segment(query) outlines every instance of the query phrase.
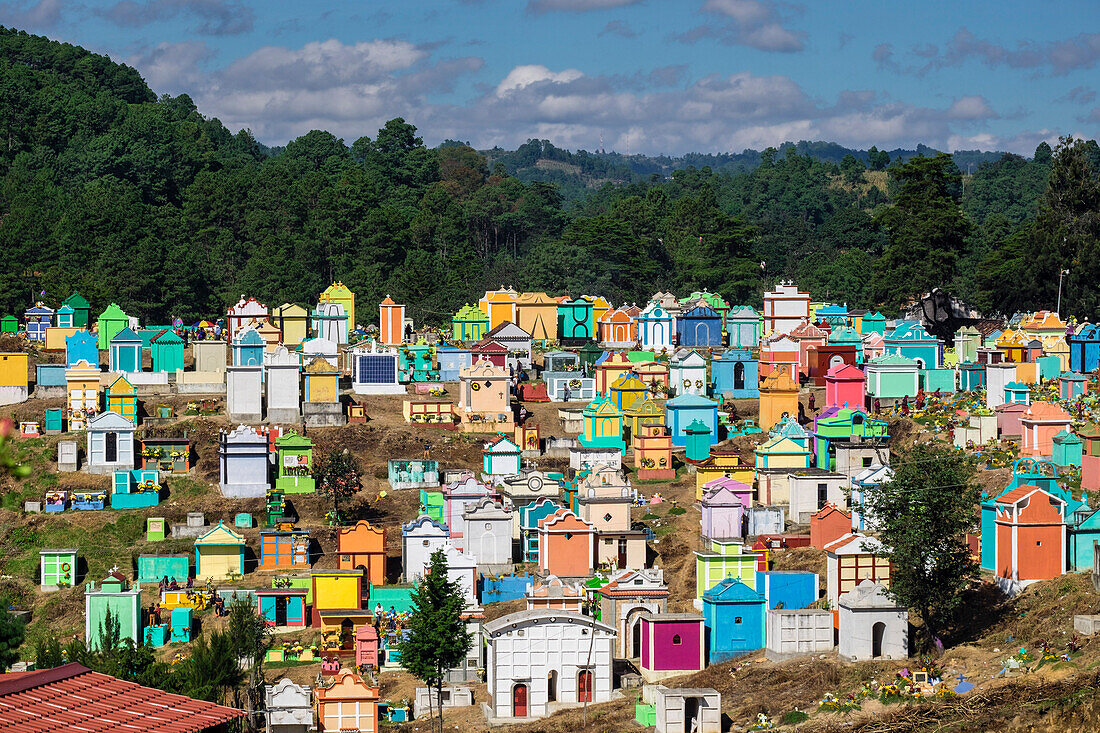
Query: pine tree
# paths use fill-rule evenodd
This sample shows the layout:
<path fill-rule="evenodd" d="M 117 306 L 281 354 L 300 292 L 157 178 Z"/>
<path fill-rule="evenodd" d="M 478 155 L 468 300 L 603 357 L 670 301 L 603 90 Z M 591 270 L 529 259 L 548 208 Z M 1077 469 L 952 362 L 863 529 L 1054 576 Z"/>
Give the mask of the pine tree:
<path fill-rule="evenodd" d="M 398 644 L 402 663 L 406 670 L 426 683 L 436 693 L 429 696 L 430 714 L 432 729 L 436 729 L 432 698 L 439 702 L 446 672 L 462 663 L 473 642 L 472 635 L 467 631 L 463 616 L 466 600 L 458 583 L 449 579 L 447 562 L 442 549 L 432 553 L 428 570 L 412 594 L 413 608 L 407 636 Z M 442 712 L 440 708 L 438 730 L 442 732 Z"/>

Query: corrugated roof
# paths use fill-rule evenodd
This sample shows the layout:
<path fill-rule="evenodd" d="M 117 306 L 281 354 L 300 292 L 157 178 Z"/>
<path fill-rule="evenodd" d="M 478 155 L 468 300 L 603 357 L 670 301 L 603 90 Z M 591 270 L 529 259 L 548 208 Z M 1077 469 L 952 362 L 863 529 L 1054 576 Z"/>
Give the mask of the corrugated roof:
<path fill-rule="evenodd" d="M 47 731 L 79 731 L 89 733 L 196 733 L 244 716 L 244 711 L 157 690 L 95 672 L 75 663 L 56 668 L 17 675 L 0 675 L 0 728 L 7 733 L 35 733 Z"/>

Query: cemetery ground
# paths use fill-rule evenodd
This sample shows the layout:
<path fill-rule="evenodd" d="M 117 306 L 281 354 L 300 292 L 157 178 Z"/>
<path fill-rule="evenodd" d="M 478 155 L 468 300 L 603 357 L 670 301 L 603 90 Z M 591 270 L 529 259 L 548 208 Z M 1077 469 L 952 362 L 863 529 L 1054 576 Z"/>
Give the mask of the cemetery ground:
<path fill-rule="evenodd" d="M 916 657 L 906 662 L 842 663 L 834 653 L 773 664 L 761 652 L 713 665 L 698 673 L 665 681 L 666 686 L 712 687 L 722 693 L 728 729 L 745 731 L 762 711 L 778 723 L 793 710 L 810 714 L 799 730 L 912 731 L 934 729 L 969 730 L 1066 730 L 1095 717 L 1100 674 L 1100 641 L 1082 637 L 1079 656 L 1025 673 L 1000 674 L 1006 660 L 1022 648 L 1038 655 L 1044 641 L 1059 654 L 1073 637 L 1073 614 L 1100 612 L 1100 599 L 1086 574 L 1077 573 L 1037 583 L 1015 599 L 1007 600 L 976 586 L 968 603 L 970 623 L 949 640 L 945 654 L 934 663 L 946 675 L 963 675 L 978 688 L 962 697 L 897 705 L 862 699 L 859 708 L 843 714 L 817 709 L 824 695 L 855 696 L 869 680 L 892 680 L 897 671 L 921 664 Z M 263 499 L 227 500 L 218 491 L 217 434 L 231 424 L 222 416 L 181 416 L 190 398 L 149 399 L 148 403 L 172 404 L 180 418 L 169 426 L 151 428 L 157 433 L 188 431 L 195 457 L 190 475 L 169 478 L 162 504 L 150 509 L 24 514 L 23 501 L 40 500 L 48 489 L 109 488 L 110 477 L 56 473 L 56 435 L 19 440 L 22 459 L 34 469 L 26 478 L 0 478 L 0 590 L 14 607 L 32 610 L 23 650 L 30 657 L 37 640 L 54 637 L 63 642 L 83 635 L 83 582 L 103 577 L 116 564 L 129 575 L 139 554 L 193 553 L 191 538 L 145 542 L 145 519 L 152 515 L 183 523 L 187 512 L 202 511 L 210 525 L 244 511 L 262 517 Z M 308 430 L 319 456 L 340 448 L 354 453 L 363 470 L 362 491 L 345 505 L 352 519 L 364 518 L 387 529 L 387 578 L 392 583 L 400 573 L 400 525 L 416 517 L 419 491 L 390 489 L 386 477 L 388 459 L 420 456 L 427 441 L 431 456 L 447 468 L 480 469 L 483 438 L 403 422 L 400 396 L 368 397 L 368 423 Z M 691 612 L 695 581 L 695 550 L 701 548 L 694 476 L 681 468 L 674 481 L 639 481 L 634 485 L 646 496 L 661 492 L 663 504 L 633 508 L 632 520 L 646 522 L 658 537 L 650 544 L 671 592 L 669 612 Z M 561 712 L 539 721 L 508 726 L 519 732 L 630 730 L 640 690 L 627 690 L 614 701 Z M 335 567 L 335 530 L 323 520 L 332 499 L 319 494 L 292 497 L 301 528 L 311 531 L 315 568 Z M 78 586 L 43 594 L 34 581 L 41 547 L 79 547 L 81 562 Z M 816 571 L 824 584 L 826 555 L 818 549 L 801 548 L 774 553 L 772 569 Z M 380 674 L 382 700 L 412 699 L 420 682 L 407 673 Z M 268 680 L 284 677 L 305 685 L 316 677 L 316 663 L 266 663 Z M 526 403 L 531 421 L 541 426 L 543 437 L 561 435 L 555 403 Z M 446 710 L 446 724 L 456 730 L 485 730 L 484 717 L 477 706 Z M 39 419 L 45 409 L 63 401 L 32 399 L 7 411 L 14 419 Z M 901 444 L 930 439 L 908 420 L 891 420 L 891 436 Z M 225 585 L 247 587 L 268 585 L 271 574 L 255 572 L 257 559 L 249 552 L 244 579 Z M 485 605 L 487 621 L 523 608 L 522 600 Z M 1006 484 L 1008 469 L 979 471 L 978 480 L 990 489 Z M 764 435 L 749 435 L 732 441 L 747 462 Z M 315 630 L 274 635 L 272 644 L 313 641 Z M 163 660 L 188 652 L 188 644 L 172 644 L 156 651 Z M 737 402 L 740 418 L 754 417 L 756 401 Z M 566 461 L 541 458 L 539 468 L 561 470 Z M 427 720 L 393 726 L 394 730 L 426 730 Z M 225 622 L 205 613 L 201 620 L 209 629 Z M 484 684 L 473 683 L 476 703 L 486 699 Z M 141 597 L 144 607 L 156 601 L 155 586 Z"/>

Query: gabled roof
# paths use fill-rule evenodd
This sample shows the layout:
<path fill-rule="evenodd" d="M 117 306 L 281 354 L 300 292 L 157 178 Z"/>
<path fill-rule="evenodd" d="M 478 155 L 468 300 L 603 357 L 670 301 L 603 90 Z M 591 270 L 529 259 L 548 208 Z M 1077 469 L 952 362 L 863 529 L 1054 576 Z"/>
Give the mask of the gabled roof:
<path fill-rule="evenodd" d="M 116 394 L 135 394 L 135 390 L 133 385 L 125 376 L 121 375 L 109 385 L 108 390 L 113 396 Z"/>
<path fill-rule="evenodd" d="M 221 545 L 239 545 L 243 546 L 245 542 L 244 536 L 237 532 L 229 526 L 225 525 L 223 521 L 219 521 L 219 523 L 197 537 L 195 541 L 196 545 L 202 544 Z"/>
<path fill-rule="evenodd" d="M 520 452 L 520 447 L 512 440 L 503 434 L 499 434 L 485 444 L 483 448 L 483 453 L 488 452 L 493 452 L 516 453 Z"/>
<path fill-rule="evenodd" d="M 854 328 L 847 326 L 841 326 L 833 329 L 828 336 L 828 343 L 832 344 L 843 343 L 860 343 L 862 337 Z"/>
<path fill-rule="evenodd" d="M 672 365 L 680 364 L 690 360 L 700 362 L 702 366 L 706 364 L 706 359 L 697 349 L 680 349 L 676 351 L 671 360 Z"/>
<path fill-rule="evenodd" d="M 725 603 L 730 602 L 746 602 L 763 604 L 765 600 L 764 596 L 737 579 L 733 578 L 726 578 L 704 592 L 702 598 L 704 603 L 709 602 Z"/>
<path fill-rule="evenodd" d="M 308 311 L 303 307 L 297 304 L 287 302 L 275 309 L 275 314 L 285 318 L 300 318 L 305 319 L 308 315 Z"/>
<path fill-rule="evenodd" d="M 671 316 L 665 308 L 655 301 L 651 301 L 642 310 L 638 317 L 639 319 L 654 320 L 671 320 Z"/>
<path fill-rule="evenodd" d="M 746 503 L 741 496 L 745 496 L 748 500 L 748 504 L 751 505 L 752 488 L 745 484 L 725 477 L 704 484 L 704 495 L 701 502 L 703 506 L 732 506 L 739 505 L 745 507 Z M 727 484 L 711 485 L 723 480 L 727 481 Z M 730 483 L 738 485 L 733 487 Z"/>
<path fill-rule="evenodd" d="M 486 333 L 486 339 L 498 339 L 502 341 L 528 341 L 532 339 L 531 335 L 519 326 L 509 321 L 504 321 Z"/>
<path fill-rule="evenodd" d="M 790 337 L 796 339 L 825 339 L 829 336 L 828 332 L 805 320 L 804 320 L 797 326 L 790 331 Z"/>
<path fill-rule="evenodd" d="M 769 432 L 770 437 L 785 437 L 797 440 L 803 440 L 809 437 L 810 433 L 792 417 L 788 416 L 780 420 Z"/>
<path fill-rule="evenodd" d="M 165 692 L 92 671 L 75 662 L 55 668 L 0 676 L 0 729 L 12 733 L 29 733 L 41 731 L 80 731 L 84 733 L 199 733 L 244 716 L 244 711 Z"/>
<path fill-rule="evenodd" d="M 1035 402 L 1030 405 L 1028 409 L 1021 418 L 1022 420 L 1059 422 L 1064 421 L 1068 423 L 1071 419 L 1070 415 L 1062 408 L 1057 404 L 1045 402 Z"/>
<path fill-rule="evenodd" d="M 893 354 L 887 353 L 876 357 L 867 362 L 870 366 L 909 366 L 916 370 L 917 364 L 916 360 L 905 357 L 898 354 Z"/>
<path fill-rule="evenodd" d="M 567 508 L 561 508 L 552 514 L 545 517 L 539 521 L 539 527 L 540 531 L 547 531 L 566 532 L 574 529 L 577 531 L 594 531 L 593 526 Z"/>
<path fill-rule="evenodd" d="M 597 397 L 583 409 L 582 414 L 590 416 L 599 415 L 607 417 L 621 417 L 623 412 L 611 401 L 602 395 L 597 395 Z"/>
<path fill-rule="evenodd" d="M 653 598 L 668 597 L 670 593 L 664 582 L 663 571 L 657 567 L 651 569 L 631 570 L 625 569 L 612 572 L 609 580 L 599 588 L 600 595 L 614 597 L 632 597 L 643 596 Z"/>
<path fill-rule="evenodd" d="M 871 485 L 878 485 L 886 482 L 892 479 L 894 475 L 894 470 L 887 466 L 875 464 L 861 471 L 852 478 L 852 484 Z"/>
<path fill-rule="evenodd" d="M 532 585 L 525 595 L 529 598 L 575 598 L 580 599 L 585 596 L 585 591 L 580 585 L 565 582 L 551 573 L 544 581 Z"/>
<path fill-rule="evenodd" d="M 797 384 L 792 379 L 785 369 L 778 369 L 769 373 L 762 381 L 760 385 L 760 392 L 776 391 L 797 392 L 799 388 Z"/>
<path fill-rule="evenodd" d="M 1079 444 L 1083 442 L 1081 438 L 1075 434 L 1064 429 L 1055 435 L 1052 442 L 1062 445 Z"/>
<path fill-rule="evenodd" d="M 1054 494 L 1034 485 L 1023 484 L 996 497 L 995 502 L 999 504 L 1010 505 L 1014 505 L 1036 493 L 1042 493 L 1048 496 L 1051 500 L 1063 504 L 1067 504 L 1064 500 Z"/>
<path fill-rule="evenodd" d="M 774 436 L 754 449 L 754 453 L 787 454 L 791 454 L 808 453 L 809 451 L 807 447 L 801 445 L 790 438 L 783 436 Z"/>
<path fill-rule="evenodd" d="M 135 425 L 129 420 L 125 418 L 115 411 L 108 410 L 99 413 L 89 419 L 87 425 L 89 431 L 96 430 L 113 430 L 115 431 L 124 430 L 135 431 Z"/>
<path fill-rule="evenodd" d="M 123 327 L 111 340 L 111 344 L 120 343 L 141 343 L 141 338 L 132 330 L 128 327 Z"/>
<path fill-rule="evenodd" d="M 830 543 L 826 544 L 823 550 L 828 553 L 836 555 L 867 554 L 876 553 L 884 548 L 882 544 L 878 539 L 858 533 L 848 533 Z M 865 544 L 870 550 L 862 549 Z"/>
<path fill-rule="evenodd" d="M 174 345 L 183 345 L 184 343 L 183 339 L 171 329 L 163 329 L 151 339 L 151 343 Z"/>
<path fill-rule="evenodd" d="M 642 391 L 648 390 L 648 385 L 641 381 L 636 375 L 631 372 L 625 372 L 615 379 L 610 388 L 613 390 Z"/>
<path fill-rule="evenodd" d="M 897 602 L 891 599 L 887 593 L 885 586 L 865 578 L 855 588 L 839 597 L 838 605 L 848 608 L 884 609 L 905 608 Z"/>
<path fill-rule="evenodd" d="M 78 309 L 87 309 L 90 307 L 88 301 L 77 291 L 76 291 L 63 301 L 63 304 L 71 307 L 75 310 Z"/>
<path fill-rule="evenodd" d="M 681 314 L 680 319 L 716 319 L 720 318 L 719 313 L 709 306 L 700 304 Z"/>
<path fill-rule="evenodd" d="M 666 408 L 717 408 L 717 402 L 707 398 L 690 394 L 685 394 L 666 401 Z"/>
<path fill-rule="evenodd" d="M 823 520 L 834 514 L 838 514 L 850 521 L 852 516 L 851 513 L 844 511 L 831 502 L 827 502 L 823 507 L 813 514 L 811 516 L 811 522 L 815 519 L 819 521 Z"/>
<path fill-rule="evenodd" d="M 833 366 L 826 372 L 826 379 L 841 380 L 862 381 L 866 381 L 866 376 L 862 370 L 850 364 L 844 363 Z"/>

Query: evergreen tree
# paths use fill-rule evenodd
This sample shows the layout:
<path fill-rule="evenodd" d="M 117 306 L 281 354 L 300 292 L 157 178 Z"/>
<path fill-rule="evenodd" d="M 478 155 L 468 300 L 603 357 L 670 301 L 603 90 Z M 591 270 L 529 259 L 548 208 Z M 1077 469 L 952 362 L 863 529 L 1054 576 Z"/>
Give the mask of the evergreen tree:
<path fill-rule="evenodd" d="M 978 486 L 972 481 L 974 470 L 969 458 L 959 449 L 932 445 L 917 445 L 895 457 L 893 479 L 864 493 L 864 510 L 871 527 L 886 548 L 886 557 L 892 562 L 890 596 L 917 613 L 923 623 L 918 646 L 929 649 L 936 638 L 950 630 L 963 604 L 962 593 L 978 575 L 978 568 L 966 542 L 966 533 L 977 527 Z"/>
<path fill-rule="evenodd" d="M 102 655 L 108 655 L 118 648 L 121 640 L 121 634 L 120 630 L 121 626 L 119 618 L 108 605 L 103 620 L 100 624 L 98 632 L 98 645 L 97 650 Z"/>
<path fill-rule="evenodd" d="M 894 205 L 879 213 L 878 221 L 886 231 L 888 242 L 882 257 L 878 260 L 874 277 L 874 290 L 877 301 L 896 307 L 912 297 L 917 297 L 937 287 L 945 287 L 954 279 L 958 259 L 965 253 L 972 226 L 959 206 L 962 190 L 961 174 L 949 155 L 941 153 L 932 158 L 916 157 L 889 170 L 897 189 Z"/>
<path fill-rule="evenodd" d="M 447 562 L 442 549 L 433 553 L 426 573 L 412 594 L 413 608 L 406 638 L 399 643 L 402 664 L 408 672 L 426 683 L 430 690 L 434 690 L 435 702 L 441 701 L 441 691 L 446 672 L 464 661 L 474 639 L 466 629 L 463 613 L 466 607 L 466 600 L 458 583 L 449 579 Z M 438 730 L 443 733 L 443 714 L 439 709 Z M 433 730 L 437 730 L 434 711 L 430 708 Z"/>
<path fill-rule="evenodd" d="M 24 623 L 15 617 L 5 609 L 0 609 L 0 672 L 5 671 L 20 658 L 18 648 L 22 645 L 24 638 Z"/>

